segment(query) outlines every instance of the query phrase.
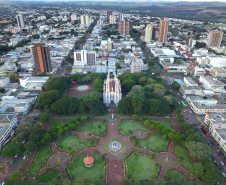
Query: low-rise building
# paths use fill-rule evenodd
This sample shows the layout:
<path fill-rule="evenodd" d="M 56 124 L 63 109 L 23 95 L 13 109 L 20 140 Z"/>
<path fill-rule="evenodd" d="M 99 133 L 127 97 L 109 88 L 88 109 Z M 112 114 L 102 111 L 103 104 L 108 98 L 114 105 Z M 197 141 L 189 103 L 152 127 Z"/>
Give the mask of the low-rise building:
<path fill-rule="evenodd" d="M 206 127 L 211 134 L 212 136 L 222 149 L 226 152 L 226 114 L 224 113 L 206 113 L 204 120 Z"/>
<path fill-rule="evenodd" d="M 3 87 L 9 84 L 10 82 L 10 78 L 5 76 L 3 76 L 1 77 L 0 75 L 0 87 Z"/>
<path fill-rule="evenodd" d="M 218 78 L 225 78 L 226 76 L 226 66 L 221 66 L 223 67 L 211 67 L 210 73 L 213 77 Z"/>
<path fill-rule="evenodd" d="M 224 84 L 219 81 L 215 78 L 214 78 L 211 76 L 200 76 L 199 80 L 203 85 L 204 88 L 207 89 L 211 90 L 217 93 L 225 93 Z"/>
<path fill-rule="evenodd" d="M 14 132 L 14 130 L 19 123 L 19 122 L 16 115 L 14 114 L 0 114 L 0 128 L 1 126 L 0 133 L 0 150 L 2 150 L 3 146 L 9 141 L 10 141 L 11 138 Z"/>
<path fill-rule="evenodd" d="M 197 86 L 193 87 L 181 86 L 180 90 L 182 94 L 186 96 L 187 95 L 195 95 L 202 96 L 202 89 L 201 88 Z"/>
<path fill-rule="evenodd" d="M 186 86 L 190 87 L 194 87 L 199 85 L 190 77 L 184 77 L 184 81 L 186 85 Z"/>

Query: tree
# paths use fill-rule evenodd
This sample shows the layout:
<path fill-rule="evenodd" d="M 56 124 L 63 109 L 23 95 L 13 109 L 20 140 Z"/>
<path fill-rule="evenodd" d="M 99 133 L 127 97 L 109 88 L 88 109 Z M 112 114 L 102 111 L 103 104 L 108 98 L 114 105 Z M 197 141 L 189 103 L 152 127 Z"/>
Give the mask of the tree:
<path fill-rule="evenodd" d="M 129 80 L 125 80 L 122 84 L 123 89 L 127 92 L 129 92 L 134 85 L 136 85 L 136 82 L 134 80 L 128 79 Z"/>
<path fill-rule="evenodd" d="M 70 71 L 72 70 L 72 66 L 68 65 L 69 66 L 66 66 L 65 70 Z"/>
<path fill-rule="evenodd" d="M 43 123 L 48 123 L 50 120 L 50 110 L 48 110 L 46 111 L 40 115 L 40 121 Z"/>
<path fill-rule="evenodd" d="M 135 114 L 133 115 L 132 116 L 133 121 L 138 121 L 138 116 Z"/>
<path fill-rule="evenodd" d="M 38 96 L 39 102 L 41 107 L 44 108 L 46 106 L 50 106 L 53 102 L 57 101 L 60 97 L 60 93 L 56 90 L 48 90 L 50 91 L 40 93 L 39 98 Z"/>
<path fill-rule="evenodd" d="M 31 132 L 36 122 L 34 121 L 28 121 L 30 122 L 26 122 L 24 123 L 19 125 L 17 129 L 17 131 L 23 133 L 21 134 L 26 133 L 27 134 Z"/>
<path fill-rule="evenodd" d="M 209 158 L 207 157 L 211 156 L 211 147 L 209 147 L 206 143 L 193 141 L 189 141 L 191 142 L 187 142 L 185 145 L 189 152 L 190 156 L 194 159 L 198 159 Z"/>
<path fill-rule="evenodd" d="M 116 68 L 117 69 L 121 69 L 122 68 L 120 64 L 118 63 L 115 64 Z"/>
<path fill-rule="evenodd" d="M 132 115 L 134 112 L 132 108 L 133 106 L 131 100 L 131 98 L 129 97 L 126 97 L 122 98 L 119 102 L 117 107 L 116 110 L 118 113 L 123 114 Z"/>
<path fill-rule="evenodd" d="M 21 143 L 17 143 L 11 142 L 7 144 L 6 145 L 3 150 L 2 153 L 3 156 L 6 157 L 18 155 L 22 155 L 24 151 L 24 145 Z"/>
<path fill-rule="evenodd" d="M 4 88 L 0 88 L 0 93 L 4 93 L 5 91 L 5 89 Z"/>
<path fill-rule="evenodd" d="M 179 89 L 181 87 L 179 83 L 175 81 L 172 83 L 172 87 L 175 89 Z"/>
<path fill-rule="evenodd" d="M 32 141 L 30 141 L 25 144 L 25 149 L 31 151 L 31 152 L 37 149 L 37 145 Z"/>
<path fill-rule="evenodd" d="M 204 167 L 203 167 L 202 163 L 198 162 L 200 163 L 195 163 L 193 164 L 193 168 L 192 172 L 194 173 L 197 178 L 198 176 L 198 178 L 203 176 Z"/>
<path fill-rule="evenodd" d="M 205 48 L 206 47 L 206 43 L 202 42 L 198 42 L 197 40 L 195 47 L 198 48 Z"/>

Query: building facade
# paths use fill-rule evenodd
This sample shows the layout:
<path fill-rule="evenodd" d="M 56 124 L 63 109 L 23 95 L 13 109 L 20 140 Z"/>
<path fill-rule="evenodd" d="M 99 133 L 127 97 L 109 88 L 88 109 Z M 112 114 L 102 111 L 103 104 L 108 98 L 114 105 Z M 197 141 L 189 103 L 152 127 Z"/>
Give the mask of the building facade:
<path fill-rule="evenodd" d="M 149 24 L 146 26 L 145 37 L 145 41 L 146 43 L 150 43 L 151 40 L 153 40 L 152 37 L 153 33 L 152 35 L 153 29 L 153 25 Z"/>
<path fill-rule="evenodd" d="M 119 21 L 119 33 L 122 35 L 129 35 L 130 22 L 128 21 Z"/>
<path fill-rule="evenodd" d="M 163 19 L 165 20 L 161 20 L 159 26 L 159 30 L 158 41 L 161 42 L 166 42 L 167 40 L 168 27 L 169 23 L 168 19 Z"/>
<path fill-rule="evenodd" d="M 124 21 L 124 14 L 120 13 L 119 16 L 119 21 Z"/>
<path fill-rule="evenodd" d="M 18 26 L 20 28 L 24 28 L 25 27 L 24 18 L 22 14 L 18 14 L 16 17 Z"/>
<path fill-rule="evenodd" d="M 103 93 L 103 101 L 107 106 L 112 103 L 116 104 L 116 106 L 117 106 L 122 97 L 121 89 L 121 85 L 120 81 L 117 77 L 115 71 L 114 74 L 114 78 L 110 78 L 110 72 L 108 72 L 107 78 L 104 82 Z"/>
<path fill-rule="evenodd" d="M 207 46 L 208 48 L 213 47 L 220 47 L 222 41 L 223 35 L 224 33 L 220 31 L 210 31 L 208 37 Z"/>
<path fill-rule="evenodd" d="M 113 14 L 112 11 L 107 11 L 107 21 L 109 21 L 110 14 L 111 16 Z"/>
<path fill-rule="evenodd" d="M 35 65 L 35 71 L 36 73 L 51 72 L 52 70 L 52 68 L 50 56 L 50 52 L 49 47 L 45 47 L 44 44 L 38 43 L 39 44 L 34 44 L 34 48 L 33 46 L 32 49 Z"/>
<path fill-rule="evenodd" d="M 95 65 L 96 63 L 96 52 L 94 51 L 82 50 L 80 51 L 75 51 L 74 54 L 74 66 L 77 67 L 84 68 L 84 65 Z"/>

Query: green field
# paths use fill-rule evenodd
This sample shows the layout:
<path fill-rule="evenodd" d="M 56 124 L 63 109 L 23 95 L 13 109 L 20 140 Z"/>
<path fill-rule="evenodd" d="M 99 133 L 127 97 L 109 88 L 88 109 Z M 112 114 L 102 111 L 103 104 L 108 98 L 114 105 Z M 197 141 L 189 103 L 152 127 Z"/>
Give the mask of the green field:
<path fill-rule="evenodd" d="M 97 136 L 102 136 L 106 135 L 106 130 L 107 124 L 105 122 L 97 121 L 98 122 L 94 122 L 86 123 L 82 125 L 76 129 L 77 131 L 90 130 Z"/>
<path fill-rule="evenodd" d="M 167 141 L 166 137 L 159 135 L 153 134 L 155 135 L 151 135 L 146 138 L 147 139 L 141 140 L 137 140 L 137 142 L 136 146 L 140 147 L 141 148 L 146 148 L 151 150 L 155 152 L 162 152 L 167 150 L 168 143 L 168 139 Z"/>
<path fill-rule="evenodd" d="M 135 154 L 135 153 L 130 157 L 128 158 L 127 163 L 128 168 L 127 172 L 130 179 L 139 180 L 150 180 L 157 179 L 159 170 L 154 161 L 151 157 L 139 153 Z"/>
<path fill-rule="evenodd" d="M 169 170 L 165 176 L 165 179 L 168 185 L 169 184 L 189 184 L 188 182 L 189 180 L 186 176 L 177 170 L 170 170 L 170 172 Z"/>
<path fill-rule="evenodd" d="M 183 146 L 177 145 L 174 149 L 173 153 L 174 151 L 174 153 L 177 157 L 179 161 L 179 162 L 181 165 L 189 170 L 192 170 L 193 166 L 192 161 L 190 159 L 188 154 L 186 150 Z"/>
<path fill-rule="evenodd" d="M 123 121 L 119 123 L 119 130 L 121 135 L 129 135 L 133 133 L 133 131 L 137 130 L 140 129 L 138 130 L 148 131 L 148 128 L 141 124 L 137 122 L 131 121 Z"/>
<path fill-rule="evenodd" d="M 70 175 L 70 176 L 73 180 L 77 180 L 79 178 L 86 179 L 84 180 L 100 181 L 104 180 L 104 161 L 101 160 L 100 156 L 96 153 L 94 152 L 93 156 L 94 158 L 94 165 L 91 167 L 85 167 L 84 163 L 83 162 L 84 158 L 88 155 L 83 155 L 79 156 L 75 159 L 74 159 L 72 163 L 68 168 Z"/>
<path fill-rule="evenodd" d="M 97 140 L 95 139 L 84 140 L 80 140 L 77 136 L 78 135 L 67 135 L 65 136 L 64 136 L 58 140 L 58 145 L 60 150 L 63 151 L 70 153 L 71 152 L 77 152 L 77 151 L 91 146 L 95 146 L 97 142 Z"/>
<path fill-rule="evenodd" d="M 39 173 L 39 170 L 46 165 L 48 157 L 51 155 L 52 151 L 50 147 L 48 146 L 46 146 L 38 150 L 38 152 L 35 159 L 32 164 L 31 168 L 29 170 L 29 174 L 31 175 L 35 173 Z"/>

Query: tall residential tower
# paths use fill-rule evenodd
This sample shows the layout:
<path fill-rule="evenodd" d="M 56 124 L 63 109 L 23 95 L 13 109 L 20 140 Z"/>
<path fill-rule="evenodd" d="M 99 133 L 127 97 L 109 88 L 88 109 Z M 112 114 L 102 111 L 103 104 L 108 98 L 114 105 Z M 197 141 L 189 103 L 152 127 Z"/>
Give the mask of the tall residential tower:
<path fill-rule="evenodd" d="M 18 26 L 20 28 L 24 28 L 25 27 L 24 18 L 22 14 L 18 14 L 16 17 Z"/>
<path fill-rule="evenodd" d="M 123 35 L 129 35 L 130 22 L 128 21 L 119 21 L 119 28 L 118 29 L 120 34 Z"/>
<path fill-rule="evenodd" d="M 159 30 L 158 41 L 161 42 L 166 42 L 167 40 L 168 27 L 169 23 L 168 19 L 163 19 L 165 20 L 161 20 L 159 26 Z"/>
<path fill-rule="evenodd" d="M 220 47 L 222 40 L 223 36 L 223 32 L 219 31 L 210 31 L 209 34 L 208 38 L 207 45 L 208 48 L 213 47 Z"/>
<path fill-rule="evenodd" d="M 34 44 L 34 48 L 33 46 L 32 49 L 35 65 L 35 69 L 36 73 L 51 72 L 52 70 L 52 68 L 50 56 L 50 52 L 49 47 L 45 47 L 44 44 L 38 43 L 39 44 Z"/>

